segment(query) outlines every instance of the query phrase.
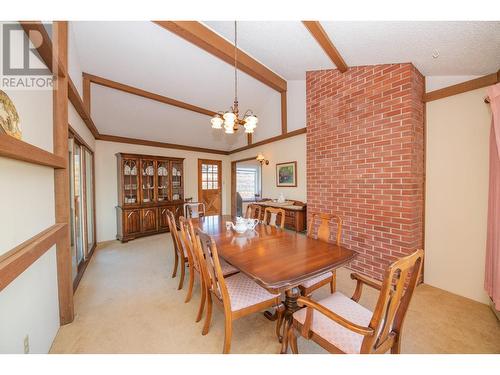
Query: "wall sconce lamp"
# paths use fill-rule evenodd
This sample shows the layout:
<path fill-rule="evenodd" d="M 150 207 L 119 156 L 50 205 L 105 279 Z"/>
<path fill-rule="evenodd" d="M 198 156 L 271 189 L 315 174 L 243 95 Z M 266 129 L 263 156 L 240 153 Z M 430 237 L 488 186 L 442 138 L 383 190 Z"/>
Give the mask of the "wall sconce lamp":
<path fill-rule="evenodd" d="M 260 162 L 261 166 L 262 164 L 269 165 L 269 160 L 266 160 L 264 156 L 264 155 L 259 153 L 257 157 L 256 156 L 256 160 Z"/>

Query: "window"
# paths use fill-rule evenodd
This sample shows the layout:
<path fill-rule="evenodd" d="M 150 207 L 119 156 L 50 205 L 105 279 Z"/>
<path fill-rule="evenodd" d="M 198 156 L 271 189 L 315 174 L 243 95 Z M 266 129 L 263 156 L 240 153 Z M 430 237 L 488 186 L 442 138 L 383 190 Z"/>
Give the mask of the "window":
<path fill-rule="evenodd" d="M 256 195 L 260 195 L 261 178 L 260 173 L 261 171 L 260 166 L 237 166 L 236 174 L 237 186 L 237 191 L 241 196 L 244 201 L 254 201 Z"/>
<path fill-rule="evenodd" d="M 218 183 L 218 164 L 202 164 L 201 168 L 202 178 L 202 190 L 215 190 L 219 188 Z"/>

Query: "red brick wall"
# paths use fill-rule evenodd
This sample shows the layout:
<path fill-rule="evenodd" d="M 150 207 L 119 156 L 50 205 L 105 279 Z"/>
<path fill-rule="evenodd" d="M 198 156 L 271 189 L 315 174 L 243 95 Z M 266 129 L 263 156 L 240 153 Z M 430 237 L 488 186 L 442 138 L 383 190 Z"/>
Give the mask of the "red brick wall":
<path fill-rule="evenodd" d="M 386 266 L 394 260 L 423 246 L 424 115 L 424 106 L 421 99 L 424 91 L 424 78 L 412 64 L 392 64 L 384 65 L 353 67 L 343 74 L 336 70 L 328 70 L 308 72 L 306 78 L 307 106 L 307 193 L 308 212 L 338 213 L 344 220 L 342 244 L 361 253 L 351 264 L 351 268 L 381 280 Z"/>

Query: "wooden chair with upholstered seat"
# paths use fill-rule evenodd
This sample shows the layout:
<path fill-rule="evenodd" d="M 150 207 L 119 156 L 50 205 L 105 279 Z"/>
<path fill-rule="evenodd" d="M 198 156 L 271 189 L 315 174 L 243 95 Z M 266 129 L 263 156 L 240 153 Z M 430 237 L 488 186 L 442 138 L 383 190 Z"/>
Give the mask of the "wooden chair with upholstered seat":
<path fill-rule="evenodd" d="M 186 218 L 196 218 L 200 217 L 205 216 L 206 211 L 205 210 L 205 204 L 201 202 L 192 202 L 188 203 L 184 203 L 184 214 Z"/>
<path fill-rule="evenodd" d="M 260 205 L 254 204 L 249 204 L 246 209 L 245 218 L 255 219 L 255 218 L 260 220 L 261 218 L 261 214 L 262 208 Z"/>
<path fill-rule="evenodd" d="M 277 227 L 277 228 L 284 229 L 285 221 L 285 210 L 284 210 L 280 208 L 266 207 L 264 213 L 264 217 L 263 222 L 267 225 L 273 225 Z M 278 225 L 278 217 L 280 217 L 280 222 Z"/>
<path fill-rule="evenodd" d="M 208 290 L 207 297 L 207 310 L 204 327 L 202 333 L 204 335 L 208 334 L 211 321 L 213 299 L 223 308 L 225 319 L 225 336 L 223 350 L 224 355 L 230 351 L 232 332 L 232 322 L 237 319 L 270 307 L 277 307 L 281 305 L 280 294 L 272 294 L 249 278 L 241 273 L 236 274 L 229 277 L 224 277 L 221 267 L 216 245 L 214 241 L 209 235 L 198 229 L 197 228 L 198 250 L 204 254 L 199 253 L 199 258 L 203 259 L 201 268 L 205 278 L 205 284 Z M 280 306 L 278 320 L 281 324 L 283 310 Z"/>
<path fill-rule="evenodd" d="M 167 210 L 167 223 L 172 237 L 173 243 L 175 260 L 173 273 L 172 278 L 176 276 L 178 267 L 180 264 L 180 271 L 181 273 L 178 288 L 178 290 L 182 289 L 185 275 L 185 268 L 189 263 L 189 259 L 187 251 L 181 244 L 177 228 L 174 214 L 169 210 Z"/>
<path fill-rule="evenodd" d="M 206 287 L 201 272 L 199 254 L 196 250 L 197 242 L 196 237 L 191 219 L 187 219 L 181 216 L 179 219 L 181 236 L 180 234 L 180 242 L 188 255 L 189 271 L 189 282 L 188 291 L 186 296 L 185 303 L 190 302 L 194 285 L 194 280 L 197 274 L 200 283 L 201 291 L 201 300 L 196 322 L 199 322 L 201 319 L 206 297 Z M 226 262 L 221 261 L 221 266 L 222 272 L 225 277 L 238 273 L 238 270 Z"/>
<path fill-rule="evenodd" d="M 351 300 L 339 291 L 317 302 L 305 297 L 299 297 L 298 305 L 306 307 L 294 313 L 293 322 L 288 331 L 288 340 L 293 353 L 298 353 L 297 334 L 301 334 L 304 338 L 312 340 L 331 353 L 385 353 L 390 350 L 394 354 L 400 353 L 402 329 L 407 310 L 416 286 L 419 280 L 423 261 L 423 250 L 417 250 L 412 254 L 396 261 L 387 267 L 382 284 L 354 273 L 350 277 L 358 282 Z M 364 284 L 379 290 L 379 297 L 373 313 L 358 303 Z"/>
<path fill-rule="evenodd" d="M 342 219 L 337 215 L 320 213 L 308 213 L 310 219 L 307 231 L 307 236 L 309 237 L 318 239 L 325 242 L 330 242 L 332 221 L 336 222 L 337 231 L 336 236 L 336 244 L 340 245 L 342 233 Z M 318 276 L 303 283 L 299 287 L 303 296 L 309 296 L 316 290 L 328 284 L 330 284 L 331 293 L 334 293 L 336 289 L 336 271 L 334 271 Z M 318 218 L 320 219 L 319 225 L 315 225 Z"/>

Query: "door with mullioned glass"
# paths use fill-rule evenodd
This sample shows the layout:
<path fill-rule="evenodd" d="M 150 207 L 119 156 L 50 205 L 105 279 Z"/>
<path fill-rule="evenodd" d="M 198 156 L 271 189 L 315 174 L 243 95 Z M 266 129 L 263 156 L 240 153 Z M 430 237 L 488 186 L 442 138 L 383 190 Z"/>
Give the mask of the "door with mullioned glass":
<path fill-rule="evenodd" d="M 198 159 L 198 201 L 205 204 L 206 215 L 220 215 L 222 211 L 222 188 L 221 183 L 222 179 L 221 160 L 216 160 Z"/>

